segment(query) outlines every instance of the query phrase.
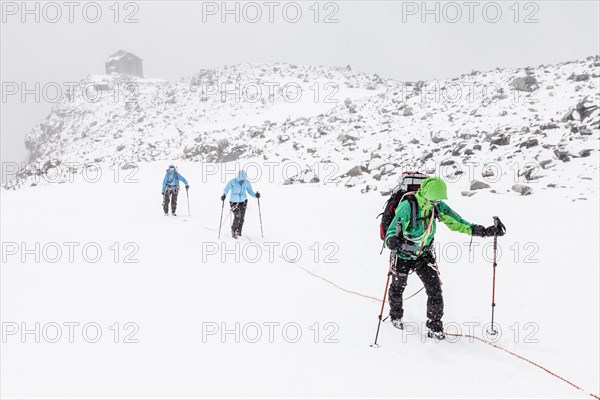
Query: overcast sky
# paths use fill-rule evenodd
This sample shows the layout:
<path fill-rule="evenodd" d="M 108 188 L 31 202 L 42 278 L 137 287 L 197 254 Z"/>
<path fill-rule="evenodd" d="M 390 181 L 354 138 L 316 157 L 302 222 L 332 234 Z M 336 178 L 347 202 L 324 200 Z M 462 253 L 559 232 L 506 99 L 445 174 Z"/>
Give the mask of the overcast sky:
<path fill-rule="evenodd" d="M 89 5 L 84 19 L 83 2 L 72 10 L 73 22 L 69 22 L 69 9 L 60 2 L 62 15 L 57 23 L 56 9 L 37 3 L 40 21 L 36 23 L 36 2 L 27 3 L 33 14 L 23 14 L 22 3 L 2 1 L 1 47 L 1 82 L 24 82 L 30 87 L 37 83 L 77 81 L 89 74 L 103 73 L 105 57 L 119 49 L 125 49 L 143 58 L 145 77 L 173 80 L 189 76 L 203 68 L 212 68 L 227 64 L 253 62 L 283 62 L 337 66 L 351 65 L 353 69 L 407 81 L 452 77 L 474 70 L 488 70 L 497 67 L 515 67 L 553 63 L 600 54 L 599 1 L 561 1 L 521 2 L 518 7 L 513 6 L 514 1 L 479 2 L 469 7 L 461 1 L 452 4 L 428 2 L 427 7 L 437 13 L 423 15 L 422 2 L 380 1 L 349 1 L 323 2 L 316 8 L 313 1 L 295 3 L 279 2 L 269 8 L 262 0 L 250 5 L 238 2 L 240 22 L 235 22 L 235 14 L 222 15 L 222 2 L 155 1 L 120 3 L 118 16 L 110 7 L 114 2 L 100 3 L 102 14 L 96 23 L 89 22 L 95 18 L 95 7 Z M 23 142 L 25 134 L 48 114 L 53 104 L 42 101 L 38 104 L 31 95 L 23 103 L 19 96 L 2 97 L 1 112 L 2 161 L 23 161 L 27 155 Z M 257 8 L 258 4 L 263 16 L 253 24 Z M 294 24 L 297 7 L 299 3 L 302 14 Z M 127 16 L 139 22 L 124 23 Z M 237 2 L 228 2 L 228 8 L 234 9 Z M 498 3 L 502 14 L 497 15 Z"/>

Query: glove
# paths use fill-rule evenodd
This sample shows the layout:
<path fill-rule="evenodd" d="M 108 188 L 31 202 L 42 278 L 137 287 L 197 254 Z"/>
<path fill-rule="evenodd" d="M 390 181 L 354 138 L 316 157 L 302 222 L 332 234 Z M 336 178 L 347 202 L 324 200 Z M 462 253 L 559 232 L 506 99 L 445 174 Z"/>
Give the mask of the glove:
<path fill-rule="evenodd" d="M 227 195 L 223 194 L 220 199 L 222 200 L 220 201 L 225 201 L 226 197 L 226 196 Z"/>
<path fill-rule="evenodd" d="M 393 236 L 387 241 L 387 245 L 388 249 L 393 250 L 399 250 L 401 247 L 401 242 L 399 237 L 395 236 Z"/>
<path fill-rule="evenodd" d="M 261 194 L 258 192 L 256 192 L 256 197 L 257 199 L 261 197 Z"/>
<path fill-rule="evenodd" d="M 480 237 L 484 237 L 493 236 L 493 232 L 489 232 L 487 228 L 481 225 L 473 225 L 472 228 L 472 236 Z"/>
<path fill-rule="evenodd" d="M 190 186 L 188 185 L 185 186 L 186 190 L 188 190 Z"/>
<path fill-rule="evenodd" d="M 480 225 L 473 225 L 472 228 L 472 234 L 473 236 L 484 237 L 499 236 L 503 236 L 505 232 L 501 229 L 499 229 L 495 226 L 484 227 Z"/>

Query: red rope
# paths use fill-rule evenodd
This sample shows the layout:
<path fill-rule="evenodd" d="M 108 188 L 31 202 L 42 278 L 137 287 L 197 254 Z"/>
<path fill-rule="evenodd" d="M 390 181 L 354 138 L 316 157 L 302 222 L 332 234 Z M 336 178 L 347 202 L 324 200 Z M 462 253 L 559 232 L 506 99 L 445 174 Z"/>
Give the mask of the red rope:
<path fill-rule="evenodd" d="M 445 334 L 449 336 L 470 338 L 475 339 L 483 343 L 487 344 L 503 351 L 532 365 L 537 367 L 551 375 L 561 380 L 575 388 L 585 393 L 585 390 L 579 386 L 555 373 L 539 364 L 529 359 L 502 347 L 497 344 L 488 341 L 479 337 L 471 335 L 460 334 L 450 333 Z M 590 396 L 596 399 L 600 400 L 600 397 L 592 393 L 586 393 Z"/>
<path fill-rule="evenodd" d="M 585 393 L 584 389 L 570 381 L 553 372 L 539 364 L 529 359 L 502 347 L 494 343 L 485 340 L 476 336 L 450 333 L 446 333 L 446 335 L 450 336 L 472 338 L 501 350 L 538 368 L 544 371 L 558 379 Z M 327 279 L 312 272 L 306 268 L 298 264 L 297 266 L 312 276 L 322 280 L 342 291 L 379 302 L 382 300 L 371 296 L 362 294 L 358 292 L 352 291 L 344 288 Z M 404 299 L 405 301 L 415 296 L 425 288 L 423 287 L 410 296 Z M 600 400 L 600 396 L 590 393 L 586 393 L 590 396 L 598 400 Z"/>
<path fill-rule="evenodd" d="M 539 364 L 529 359 L 502 347 L 494 343 L 485 340 L 476 336 L 450 333 L 446 333 L 446 335 L 450 336 L 472 338 L 501 350 L 536 367 L 542 370 L 560 380 L 568 384 L 574 388 L 587 394 L 596 400 L 600 400 L 600 396 L 590 393 L 586 393 L 584 389 L 579 386 L 555 373 Z M 379 302 L 383 300 L 367 295 L 346 289 L 327 279 L 312 272 L 306 268 L 298 264 L 295 265 L 312 276 L 324 281 L 340 290 L 350 294 L 352 294 Z M 425 288 L 423 287 L 410 296 L 404 299 L 405 301 L 415 296 Z"/>
<path fill-rule="evenodd" d="M 324 281 L 342 291 L 347 293 L 352 294 L 379 302 L 383 300 L 375 297 L 346 289 L 327 279 L 323 277 L 312 272 L 306 268 L 298 264 L 295 265 L 312 276 Z M 425 288 L 423 287 L 408 297 L 403 300 L 405 301 L 415 296 Z"/>

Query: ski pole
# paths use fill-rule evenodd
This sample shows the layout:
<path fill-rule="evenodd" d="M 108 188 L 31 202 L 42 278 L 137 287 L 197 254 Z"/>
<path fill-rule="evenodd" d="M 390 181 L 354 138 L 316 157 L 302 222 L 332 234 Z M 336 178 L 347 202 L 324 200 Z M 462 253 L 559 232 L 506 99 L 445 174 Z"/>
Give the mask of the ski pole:
<path fill-rule="evenodd" d="M 496 304 L 495 303 L 495 292 L 496 278 L 497 256 L 497 235 L 498 231 L 505 232 L 505 228 L 498 217 L 494 215 L 494 225 L 496 230 L 494 234 L 493 251 L 493 274 L 492 297 L 492 306 L 491 323 L 491 327 L 488 331 L 490 334 L 495 335 L 499 332 L 494 328 L 494 313 Z"/>
<path fill-rule="evenodd" d="M 385 289 L 381 307 L 380 312 L 378 316 L 378 324 L 374 343 L 370 346 L 378 349 L 379 345 L 377 343 L 379 333 L 382 320 L 383 310 L 384 312 L 385 301 L 387 296 L 390 278 L 392 274 L 391 268 L 388 272 Z"/>
<path fill-rule="evenodd" d="M 189 191 L 187 187 L 186 190 L 187 203 L 188 209 L 188 218 L 191 215 L 190 212 L 189 195 Z"/>
<path fill-rule="evenodd" d="M 258 204 L 259 216 L 261 231 L 261 237 L 264 238 L 263 229 L 262 220 L 261 211 L 260 202 L 260 198 L 257 198 Z"/>
<path fill-rule="evenodd" d="M 220 239 L 221 229 L 222 223 L 222 219 L 224 207 L 224 200 L 222 200 L 222 209 L 220 219 L 219 228 L 218 239 Z"/>

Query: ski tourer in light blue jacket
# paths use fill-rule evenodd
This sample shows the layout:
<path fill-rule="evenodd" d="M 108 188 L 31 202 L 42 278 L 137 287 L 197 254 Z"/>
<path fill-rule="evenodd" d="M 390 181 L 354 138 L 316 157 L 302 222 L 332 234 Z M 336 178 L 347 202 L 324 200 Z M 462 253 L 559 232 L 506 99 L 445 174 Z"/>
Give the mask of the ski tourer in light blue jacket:
<path fill-rule="evenodd" d="M 179 188 L 179 179 L 186 185 L 184 186 L 189 186 L 188 181 L 180 174 L 176 170 L 174 165 L 169 165 L 169 167 L 166 171 L 166 174 L 163 180 L 162 189 L 162 193 L 166 192 L 167 186 Z"/>
<path fill-rule="evenodd" d="M 230 201 L 235 203 L 239 202 L 243 202 L 247 199 L 246 192 L 253 197 L 257 197 L 250 183 L 247 179 L 247 175 L 245 171 L 240 170 L 236 178 L 230 180 L 227 184 L 224 189 L 224 197 L 231 191 L 230 197 Z"/>

